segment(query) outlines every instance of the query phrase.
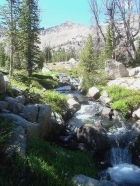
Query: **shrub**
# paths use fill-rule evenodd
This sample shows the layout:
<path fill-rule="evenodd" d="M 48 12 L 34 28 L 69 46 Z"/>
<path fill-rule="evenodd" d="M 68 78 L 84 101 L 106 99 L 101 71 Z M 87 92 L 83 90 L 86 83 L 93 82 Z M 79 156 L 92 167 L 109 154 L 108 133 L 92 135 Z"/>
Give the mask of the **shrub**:
<path fill-rule="evenodd" d="M 111 86 L 106 88 L 107 91 L 109 96 L 112 100 L 113 104 L 110 106 L 114 109 L 116 109 L 122 112 L 124 116 L 125 116 L 128 110 L 133 111 L 133 109 L 136 105 L 140 105 L 140 92 L 136 90 L 125 89 L 127 88 L 120 86 L 116 85 L 118 86 Z"/>
<path fill-rule="evenodd" d="M 43 92 L 42 96 L 41 94 L 42 100 L 42 102 L 45 103 L 50 104 L 52 108 L 52 110 L 58 113 L 62 114 L 62 109 L 67 107 L 67 100 L 66 96 L 59 93 L 55 91 L 50 91 L 52 90 Z"/>

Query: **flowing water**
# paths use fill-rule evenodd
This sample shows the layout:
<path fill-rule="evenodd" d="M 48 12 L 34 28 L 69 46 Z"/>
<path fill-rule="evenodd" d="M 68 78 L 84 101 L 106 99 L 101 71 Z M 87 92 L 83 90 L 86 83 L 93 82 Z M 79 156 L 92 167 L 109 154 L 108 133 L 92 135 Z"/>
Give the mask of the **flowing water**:
<path fill-rule="evenodd" d="M 111 150 L 106 153 L 105 161 L 111 163 L 113 167 L 111 167 L 106 170 L 110 175 L 111 181 L 115 182 L 118 186 L 140 186 L 140 168 L 132 164 L 131 159 L 131 155 L 129 151 L 129 145 L 135 138 L 135 134 L 132 133 L 131 129 L 124 124 L 123 120 L 119 117 L 115 124 L 107 132 L 108 136 L 110 139 L 112 146 Z M 95 114 L 99 112 L 99 103 L 95 102 L 88 102 L 87 104 L 81 105 L 81 109 L 77 112 L 76 112 L 74 116 L 68 123 L 68 127 L 75 131 L 81 126 L 86 123 L 93 123 L 93 121 L 95 121 L 99 120 L 105 122 L 106 122 L 105 119 L 101 118 Z M 80 96 L 82 96 L 76 92 L 74 92 L 75 95 Z M 68 89 L 65 93 L 65 95 L 69 93 Z M 116 125 L 118 121 L 119 125 Z M 107 121 L 108 123 L 108 118 Z"/>
<path fill-rule="evenodd" d="M 123 121 L 121 121 L 122 126 L 120 128 L 116 127 L 115 126 L 114 131 L 109 131 L 108 134 L 109 137 L 111 142 L 112 142 L 112 147 L 110 151 L 106 153 L 106 157 L 105 160 L 113 165 L 113 167 L 107 169 L 106 172 L 108 172 L 110 174 L 111 180 L 120 186 L 140 186 L 140 168 L 132 164 L 131 159 L 131 155 L 129 151 L 129 146 L 131 142 L 135 139 L 135 134 L 128 128 L 124 125 Z"/>

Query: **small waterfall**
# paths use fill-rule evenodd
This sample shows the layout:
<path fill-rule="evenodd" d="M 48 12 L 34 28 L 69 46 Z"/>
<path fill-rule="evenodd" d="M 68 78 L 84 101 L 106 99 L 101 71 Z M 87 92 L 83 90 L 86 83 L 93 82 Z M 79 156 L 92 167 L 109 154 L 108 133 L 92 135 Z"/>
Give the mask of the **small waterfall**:
<path fill-rule="evenodd" d="M 136 166 L 131 164 L 131 155 L 129 151 L 129 146 L 130 142 L 134 140 L 134 137 L 131 130 L 126 127 L 120 116 L 119 119 L 118 117 L 120 124 L 121 122 L 121 127 L 119 127 L 116 125 L 113 129 L 113 130 L 108 132 L 108 135 L 112 143 L 112 147 L 111 150 L 106 153 L 106 155 L 105 160 L 113 165 L 113 167 L 107 169 L 106 172 L 110 173 L 111 181 L 115 182 L 118 186 L 140 186 L 140 169 Z"/>
<path fill-rule="evenodd" d="M 114 130 L 111 131 L 113 132 L 108 132 L 108 136 L 109 136 L 111 143 L 112 141 L 112 146 L 111 150 L 107 152 L 106 156 L 106 160 L 110 162 L 113 166 L 114 165 L 122 163 L 131 163 L 131 155 L 129 151 L 129 145 L 132 137 L 131 132 L 129 129 L 127 129 L 123 121 L 119 115 L 118 118 L 119 123 L 121 123 L 121 127 L 115 126 Z"/>
<path fill-rule="evenodd" d="M 106 156 L 107 156 L 106 159 L 108 161 L 113 165 L 118 165 L 116 164 L 125 163 L 123 162 L 127 163 L 131 163 L 131 154 L 130 154 L 128 149 L 127 147 L 123 148 L 119 148 L 119 147 L 117 148 L 113 148 L 109 151 L 111 152 L 108 152 Z"/>
<path fill-rule="evenodd" d="M 140 169 L 136 166 L 132 164 L 131 163 L 131 155 L 129 151 L 129 144 L 134 141 L 135 135 L 136 134 L 133 135 L 132 131 L 127 127 L 123 121 L 123 120 L 120 115 L 117 122 L 116 120 L 116 123 L 111 121 L 109 126 L 112 125 L 112 126 L 107 133 L 109 138 L 112 143 L 112 147 L 111 150 L 106 153 L 106 156 L 105 161 L 109 162 L 114 166 L 109 168 L 105 171 L 105 172 L 109 173 L 112 182 L 114 182 L 119 186 L 140 186 Z M 71 87 L 69 86 L 65 86 L 64 88 L 60 87 L 56 90 L 64 94 L 68 94 L 71 93 L 79 98 L 80 97 L 81 108 L 79 111 L 75 113 L 74 117 L 70 120 L 68 121 L 67 126 L 71 131 L 77 131 L 83 124 L 87 123 L 91 123 L 94 121 L 102 120 L 105 122 L 103 127 L 105 130 L 109 130 L 106 127 L 106 123 L 108 124 L 109 123 L 108 119 L 102 118 L 99 116 L 95 114 L 101 111 L 99 106 L 100 104 L 96 102 L 90 102 L 85 99 L 85 101 L 83 101 L 83 95 L 81 95 L 76 91 L 71 91 Z"/>

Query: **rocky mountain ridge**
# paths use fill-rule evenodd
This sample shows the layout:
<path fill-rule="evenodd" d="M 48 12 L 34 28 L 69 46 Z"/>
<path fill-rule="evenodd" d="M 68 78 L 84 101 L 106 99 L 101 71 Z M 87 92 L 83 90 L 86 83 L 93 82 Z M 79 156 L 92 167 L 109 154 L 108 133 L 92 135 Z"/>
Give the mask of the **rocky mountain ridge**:
<path fill-rule="evenodd" d="M 92 33 L 92 28 L 86 26 L 81 24 L 76 24 L 70 21 L 68 21 L 66 22 L 54 27 L 48 28 L 42 31 L 41 32 L 40 36 L 39 36 L 41 41 L 40 48 L 42 49 L 46 46 L 50 46 L 56 48 L 60 46 L 66 49 L 69 49 L 70 47 L 74 47 L 77 49 L 81 48 L 85 42 L 88 35 Z"/>
<path fill-rule="evenodd" d="M 80 49 L 84 46 L 87 36 L 92 33 L 92 28 L 86 26 L 81 24 L 74 23 L 70 21 L 67 21 L 59 25 L 42 30 L 39 36 L 41 42 L 39 46 L 42 51 L 46 46 L 50 46 L 54 48 L 56 51 L 60 46 L 65 49 L 68 50 L 72 48 L 73 48 L 77 50 L 82 50 Z M 1 33 L 4 29 L 0 24 L 0 43 L 3 39 L 3 35 Z"/>

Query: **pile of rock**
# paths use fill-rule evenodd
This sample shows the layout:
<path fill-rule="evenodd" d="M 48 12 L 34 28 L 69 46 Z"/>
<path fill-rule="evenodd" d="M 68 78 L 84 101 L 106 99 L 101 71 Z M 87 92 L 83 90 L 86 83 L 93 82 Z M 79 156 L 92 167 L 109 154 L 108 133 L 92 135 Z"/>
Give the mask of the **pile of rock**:
<path fill-rule="evenodd" d="M 6 95 L 6 87 L 7 81 L 5 81 L 6 77 L 4 77 L 3 73 L 0 72 L 0 94 L 2 95 L 2 99 L 0 101 L 0 115 L 6 120 L 12 119 L 12 123 L 14 124 L 14 128 L 12 132 L 10 133 L 12 134 L 11 138 L 11 142 L 7 150 L 7 152 L 8 156 L 12 155 L 12 153 L 16 151 L 19 154 L 25 155 L 26 151 L 26 141 L 34 136 L 38 136 L 46 140 L 49 136 L 51 128 L 54 123 L 58 125 L 57 126 L 61 125 L 61 129 L 64 124 L 64 122 L 63 118 L 56 113 L 55 112 L 55 117 L 53 114 L 51 110 L 51 106 L 47 104 L 33 104 L 29 103 L 29 98 L 24 95 L 22 95 L 21 91 L 17 90 L 16 89 L 17 96 L 13 97 L 10 97 Z M 74 97 L 69 97 L 67 103 L 68 101 L 68 105 L 67 112 L 71 116 L 78 110 L 80 109 L 80 105 Z M 51 122 L 54 121 L 55 119 L 55 122 Z"/>

